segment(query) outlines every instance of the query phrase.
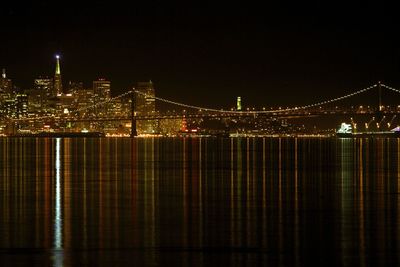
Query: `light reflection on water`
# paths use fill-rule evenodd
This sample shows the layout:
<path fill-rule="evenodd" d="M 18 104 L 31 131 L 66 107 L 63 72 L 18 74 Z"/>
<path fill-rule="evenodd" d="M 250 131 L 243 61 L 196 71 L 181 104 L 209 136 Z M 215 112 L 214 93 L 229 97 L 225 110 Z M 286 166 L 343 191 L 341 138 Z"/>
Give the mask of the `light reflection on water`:
<path fill-rule="evenodd" d="M 52 266 L 118 264 L 158 265 L 162 264 L 192 266 L 243 265 L 304 266 L 315 264 L 323 265 L 394 266 L 400 262 L 400 207 L 399 203 L 400 187 L 400 139 L 296 139 L 292 138 L 172 139 L 56 139 L 2 138 L 0 142 L 0 209 L 0 265 L 9 265 L 14 262 Z"/>
<path fill-rule="evenodd" d="M 55 202 L 54 213 L 54 262 L 53 266 L 63 266 L 63 260 L 62 241 L 63 225 L 62 210 L 61 179 L 61 138 L 56 138 L 55 157 L 55 191 L 54 202 Z"/>

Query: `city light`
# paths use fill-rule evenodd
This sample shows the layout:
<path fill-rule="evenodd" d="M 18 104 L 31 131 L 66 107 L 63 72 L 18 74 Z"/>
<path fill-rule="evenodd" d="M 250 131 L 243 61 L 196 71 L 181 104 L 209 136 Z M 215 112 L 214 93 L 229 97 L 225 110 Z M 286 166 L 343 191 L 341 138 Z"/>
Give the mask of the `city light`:
<path fill-rule="evenodd" d="M 104 77 L 94 80 L 91 87 L 85 87 L 82 82 L 69 81 L 67 87 L 63 86 L 60 62 L 60 55 L 56 53 L 55 72 L 53 77 L 41 76 L 35 79 L 33 88 L 16 93 L 12 92 L 12 81 L 3 75 L 0 81 L 0 96 L 3 101 L 1 112 L 6 120 L 13 120 L 19 127 L 9 127 L 0 124 L 0 133 L 9 136 L 22 134 L 26 135 L 30 133 L 35 134 L 42 132 L 51 133 L 98 133 L 104 136 L 117 137 L 128 135 L 133 136 L 173 136 L 186 135 L 196 136 L 205 135 L 226 136 L 239 132 L 246 135 L 263 136 L 271 134 L 279 134 L 283 136 L 290 134 L 336 134 L 333 124 L 329 133 L 315 127 L 311 129 L 288 120 L 296 118 L 307 118 L 330 114 L 336 115 L 353 114 L 362 114 L 373 116 L 368 122 L 358 122 L 365 125 L 365 129 L 380 131 L 383 122 L 389 127 L 396 122 L 396 115 L 386 122 L 386 115 L 379 116 L 379 121 L 375 121 L 376 112 L 369 105 L 367 109 L 362 105 L 352 105 L 346 108 L 331 104 L 378 88 L 377 84 L 358 90 L 340 97 L 336 97 L 306 105 L 267 107 L 243 106 L 241 96 L 236 97 L 236 107 L 228 109 L 199 106 L 194 105 L 156 96 L 155 84 L 151 81 L 137 82 L 132 89 L 116 96 L 112 96 L 112 82 Z M 156 109 L 156 103 L 173 107 L 172 111 L 165 112 Z M 382 112 L 391 112 L 392 107 L 381 105 L 376 109 Z M 385 88 L 400 94 L 400 90 L 381 84 L 379 88 Z M 357 122 L 350 116 L 350 120 L 353 130 L 357 130 Z M 221 124 L 218 129 L 212 129 L 216 124 Z M 372 121 L 376 122 L 371 126 Z"/>

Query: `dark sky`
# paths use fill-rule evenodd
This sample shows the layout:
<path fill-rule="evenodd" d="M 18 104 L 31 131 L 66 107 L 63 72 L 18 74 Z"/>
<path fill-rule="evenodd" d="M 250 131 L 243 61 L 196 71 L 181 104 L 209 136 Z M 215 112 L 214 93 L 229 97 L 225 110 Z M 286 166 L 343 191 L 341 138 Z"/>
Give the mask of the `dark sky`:
<path fill-rule="evenodd" d="M 245 103 L 258 106 L 283 104 L 308 103 L 360 89 L 380 80 L 396 87 L 400 87 L 400 46 L 399 42 L 400 26 L 397 9 L 382 1 L 295 1 L 273 1 L 280 4 L 257 3 L 250 1 L 146 1 L 127 3 L 113 0 L 92 2 L 83 1 L 35 1 L 31 3 L 20 1 L 9 1 L 1 5 L 0 67 L 6 67 L 11 78 L 24 89 L 30 87 L 35 77 L 41 75 L 52 75 L 54 71 L 54 53 L 62 53 L 62 72 L 64 81 L 79 80 L 90 86 L 92 80 L 98 77 L 105 77 L 111 79 L 114 94 L 127 90 L 137 81 L 152 79 L 155 84 L 157 95 L 181 101 L 214 107 L 233 105 L 236 96 L 241 95 Z"/>

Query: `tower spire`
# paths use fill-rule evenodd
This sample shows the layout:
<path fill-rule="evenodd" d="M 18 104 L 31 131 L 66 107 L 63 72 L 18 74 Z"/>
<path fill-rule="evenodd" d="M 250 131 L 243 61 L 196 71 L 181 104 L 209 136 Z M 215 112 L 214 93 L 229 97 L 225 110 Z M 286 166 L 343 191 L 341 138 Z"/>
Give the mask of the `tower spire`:
<path fill-rule="evenodd" d="M 6 79 L 6 70 L 4 67 L 2 70 L 2 78 L 5 79 Z"/>
<path fill-rule="evenodd" d="M 60 66 L 60 60 L 59 62 L 60 56 L 58 55 L 56 55 L 56 69 L 55 74 L 57 75 L 61 75 Z"/>
<path fill-rule="evenodd" d="M 56 68 L 54 78 L 54 95 L 61 95 L 63 92 L 62 83 L 60 67 L 60 56 L 58 55 L 56 55 Z"/>

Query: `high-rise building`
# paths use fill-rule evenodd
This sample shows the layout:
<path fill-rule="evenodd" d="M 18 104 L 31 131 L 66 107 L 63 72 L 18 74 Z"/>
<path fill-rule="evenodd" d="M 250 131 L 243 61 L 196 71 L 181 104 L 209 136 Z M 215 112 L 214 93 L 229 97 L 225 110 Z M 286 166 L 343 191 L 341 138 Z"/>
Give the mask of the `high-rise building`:
<path fill-rule="evenodd" d="M 28 113 L 28 96 L 25 94 L 15 94 L 6 99 L 2 102 L 1 112 L 3 116 L 10 118 L 18 118 L 26 116 Z"/>
<path fill-rule="evenodd" d="M 93 95 L 95 104 L 101 103 L 106 101 L 110 99 L 111 97 L 111 82 L 103 78 L 101 78 L 93 82 Z M 107 114 L 108 110 L 108 104 L 105 104 L 101 105 L 97 106 L 99 107 L 95 107 L 95 114 L 100 116 L 105 115 Z"/>
<path fill-rule="evenodd" d="M 94 96 L 100 99 L 105 100 L 109 99 L 111 96 L 111 82 L 103 78 L 99 78 L 98 80 L 94 81 L 93 82 L 93 90 Z"/>
<path fill-rule="evenodd" d="M 56 68 L 54 78 L 54 95 L 61 95 L 63 92 L 62 80 L 61 76 L 60 63 L 60 56 L 58 55 L 56 55 Z"/>
<path fill-rule="evenodd" d="M 3 116 L 10 118 L 15 118 L 16 116 L 16 107 L 15 102 L 16 104 L 15 98 L 9 98 L 2 101 L 2 105 L 1 109 L 2 109 Z"/>
<path fill-rule="evenodd" d="M 53 79 L 46 77 L 40 77 L 34 80 L 34 89 L 43 93 L 43 96 L 50 97 L 53 95 Z"/>
<path fill-rule="evenodd" d="M 67 93 L 69 93 L 73 94 L 78 91 L 83 90 L 83 82 L 81 82 L 69 81 L 67 91 Z"/>
<path fill-rule="evenodd" d="M 135 95 L 135 111 L 138 116 L 145 115 L 155 115 L 156 110 L 155 109 L 155 90 L 152 81 L 147 82 L 138 82 L 135 89 L 138 91 Z M 137 122 L 137 128 L 138 134 L 152 134 L 156 132 L 157 126 L 157 121 L 153 120 L 141 120 Z"/>
<path fill-rule="evenodd" d="M 45 107 L 46 102 L 45 99 L 46 99 L 44 94 L 42 91 L 34 89 L 30 90 L 27 90 L 28 100 L 29 105 L 28 107 L 29 113 L 34 114 L 38 114 L 42 112 L 44 107 Z"/>
<path fill-rule="evenodd" d="M 64 94 L 59 96 L 58 97 L 58 101 L 56 102 L 57 110 L 58 114 L 68 114 L 73 108 L 74 96 L 73 98 L 72 94 Z"/>
<path fill-rule="evenodd" d="M 50 103 L 51 98 L 54 97 L 53 83 L 53 79 L 48 77 L 40 77 L 34 80 L 33 89 L 27 90 L 26 92 L 28 96 L 29 111 L 31 114 L 45 112 L 48 107 Z"/>
<path fill-rule="evenodd" d="M 17 118 L 24 117 L 28 114 L 28 96 L 25 94 L 17 94 L 15 98 L 16 112 L 16 116 Z"/>
<path fill-rule="evenodd" d="M 183 120 L 181 119 L 164 119 L 159 121 L 159 128 L 160 134 L 164 135 L 165 136 L 176 136 L 182 129 Z"/>
<path fill-rule="evenodd" d="M 239 95 L 237 98 L 237 110 L 240 111 L 242 110 L 242 105 L 241 98 Z"/>
<path fill-rule="evenodd" d="M 0 80 L 0 93 L 12 93 L 12 83 L 11 79 L 8 79 L 6 75 L 6 71 L 3 67 L 2 72 L 2 74 Z"/>
<path fill-rule="evenodd" d="M 82 109 L 88 106 L 93 105 L 93 100 L 94 102 L 93 95 L 93 90 L 91 89 L 84 89 L 80 90 L 74 91 L 73 95 L 75 100 L 74 107 L 75 105 L 76 109 Z M 85 113 L 88 114 L 87 112 L 93 112 L 93 110 L 84 110 Z"/>

